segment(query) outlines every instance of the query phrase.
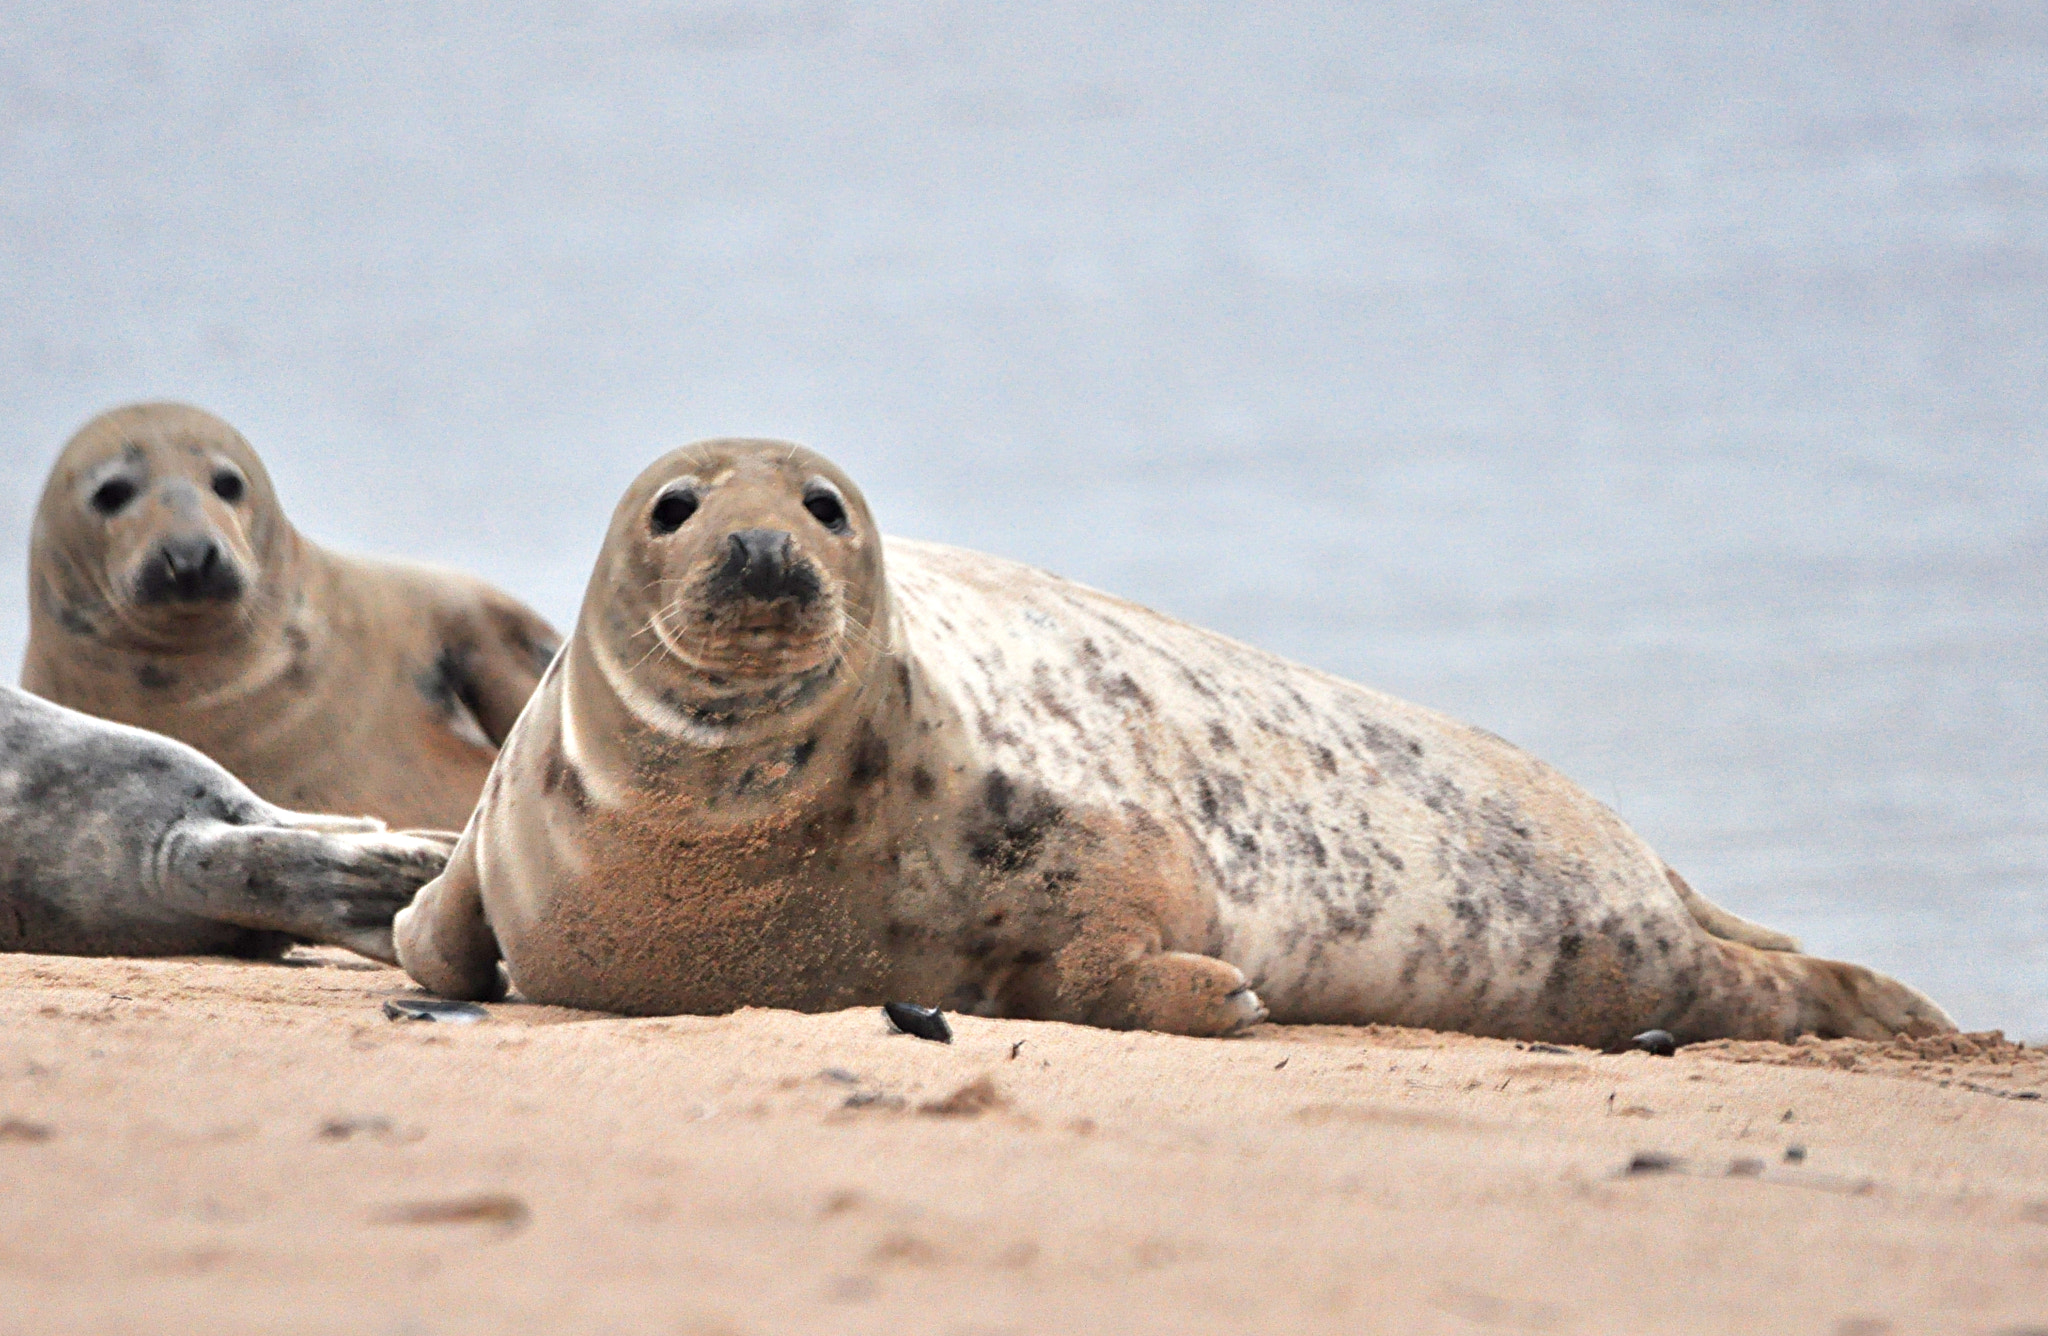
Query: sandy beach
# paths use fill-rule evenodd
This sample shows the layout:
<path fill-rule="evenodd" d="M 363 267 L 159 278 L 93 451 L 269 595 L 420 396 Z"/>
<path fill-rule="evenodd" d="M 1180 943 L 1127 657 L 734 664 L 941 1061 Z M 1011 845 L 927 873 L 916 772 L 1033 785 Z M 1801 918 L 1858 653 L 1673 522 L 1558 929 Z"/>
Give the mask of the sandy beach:
<path fill-rule="evenodd" d="M 1699 1045 L 1671 1058 L 1613 1055 L 1388 1028 L 1267 1027 L 1222 1042 L 958 1017 L 952 1046 L 892 1034 L 878 1011 L 627 1020 L 507 1003 L 471 1026 L 386 1020 L 383 1002 L 413 992 L 403 974 L 324 949 L 275 963 L 0 958 L 0 1333 L 874 1332 L 1814 1332 L 1831 1336 L 2048 1330 L 2048 1053 L 1992 1039 Z"/>

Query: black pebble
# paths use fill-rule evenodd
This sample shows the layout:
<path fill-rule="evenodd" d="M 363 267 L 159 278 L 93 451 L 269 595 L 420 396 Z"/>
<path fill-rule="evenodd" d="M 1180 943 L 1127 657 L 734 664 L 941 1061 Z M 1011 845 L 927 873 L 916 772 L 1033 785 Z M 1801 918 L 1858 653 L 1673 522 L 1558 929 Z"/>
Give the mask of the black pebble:
<path fill-rule="evenodd" d="M 1804 1145 L 1794 1144 L 1788 1146 L 1784 1152 L 1784 1160 L 1788 1163 L 1797 1164 L 1805 1162 L 1807 1153 Z"/>
<path fill-rule="evenodd" d="M 1676 1171 L 1680 1166 L 1682 1161 L 1675 1157 L 1661 1152 L 1636 1152 L 1625 1171 L 1628 1175 L 1654 1174 Z"/>
<path fill-rule="evenodd" d="M 882 1009 L 890 1024 L 898 1031 L 921 1039 L 951 1044 L 953 1035 L 942 1011 L 903 1002 L 884 1003 Z"/>
<path fill-rule="evenodd" d="M 427 998 L 391 998 L 384 1002 L 383 1011 L 387 1018 L 394 1021 L 422 1021 L 461 1024 L 472 1023 L 487 1019 L 490 1013 L 474 1003 Z"/>
<path fill-rule="evenodd" d="M 1673 1035 L 1661 1029 L 1652 1029 L 1634 1036 L 1630 1042 L 1632 1048 L 1658 1056 L 1670 1056 L 1674 1054 L 1678 1045 Z"/>

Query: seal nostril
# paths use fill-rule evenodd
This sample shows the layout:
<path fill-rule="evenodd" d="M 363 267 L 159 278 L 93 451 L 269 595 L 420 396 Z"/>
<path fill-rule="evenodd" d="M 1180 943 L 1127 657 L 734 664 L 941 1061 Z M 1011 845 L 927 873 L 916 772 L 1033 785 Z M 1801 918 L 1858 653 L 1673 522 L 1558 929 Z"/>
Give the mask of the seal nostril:
<path fill-rule="evenodd" d="M 795 587 L 802 583 L 793 537 L 788 532 L 763 529 L 740 530 L 728 535 L 726 558 L 719 571 L 719 579 L 728 587 L 749 598 L 771 600 L 798 595 L 803 591 Z"/>

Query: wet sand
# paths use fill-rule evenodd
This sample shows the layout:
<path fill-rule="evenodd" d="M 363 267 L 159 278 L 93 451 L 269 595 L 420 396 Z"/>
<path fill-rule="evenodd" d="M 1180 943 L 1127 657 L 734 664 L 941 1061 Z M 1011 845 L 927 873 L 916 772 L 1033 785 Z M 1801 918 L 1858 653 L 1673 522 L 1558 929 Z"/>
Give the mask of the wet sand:
<path fill-rule="evenodd" d="M 1206 1041 L 964 1017 L 951 1047 L 891 1034 L 877 1011 L 627 1020 L 508 1003 L 474 1026 L 388 1021 L 381 1003 L 412 991 L 403 975 L 323 950 L 286 965 L 0 956 L 0 1332 L 672 1333 L 1403 1332 L 2016 1332 L 2048 1328 L 2048 1053 L 1989 1041 L 1696 1046 L 1672 1058 L 1591 1053 L 1388 1028 L 1264 1027 L 1244 1040 Z"/>

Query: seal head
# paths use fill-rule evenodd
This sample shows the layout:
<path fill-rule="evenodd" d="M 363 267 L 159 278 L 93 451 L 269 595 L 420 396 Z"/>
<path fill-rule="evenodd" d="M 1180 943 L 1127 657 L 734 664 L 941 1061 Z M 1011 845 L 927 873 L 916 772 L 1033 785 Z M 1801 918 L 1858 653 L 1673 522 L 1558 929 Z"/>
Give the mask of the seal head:
<path fill-rule="evenodd" d="M 836 467 L 807 449 L 774 442 L 716 439 L 670 453 L 641 474 L 618 506 L 585 599 L 580 629 L 606 687 L 647 729 L 709 747 L 737 745 L 768 732 L 785 733 L 796 715 L 824 710 L 867 675 L 883 642 L 888 612 L 879 537 L 860 491 Z"/>
<path fill-rule="evenodd" d="M 235 428 L 207 412 L 182 405 L 148 404 L 120 409 L 97 418 L 70 440 L 55 466 L 34 520 L 36 606 L 72 631 L 116 644 L 161 653 L 243 639 L 277 616 L 281 578 L 296 556 L 297 536 L 284 518 L 262 462 Z"/>
<path fill-rule="evenodd" d="M 328 552 L 299 534 L 285 516 L 261 461 L 239 431 L 212 414 L 181 404 L 149 403 L 112 410 L 88 422 L 64 448 L 49 478 L 33 526 L 30 566 L 31 626 L 22 684 L 37 695 L 87 713 L 168 735 L 196 747 L 281 808 L 365 813 L 404 827 L 459 828 L 469 815 L 501 741 L 551 657 L 559 638 L 539 616 L 479 580 L 451 571 Z"/>

